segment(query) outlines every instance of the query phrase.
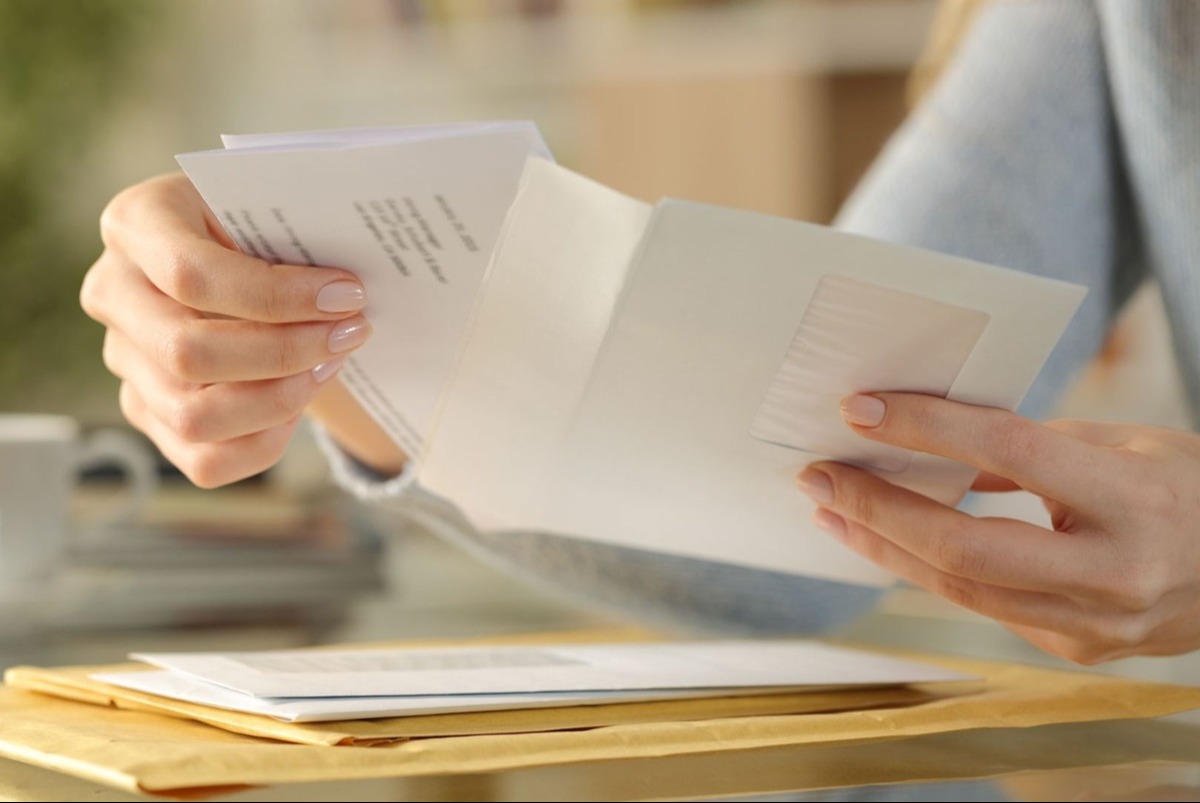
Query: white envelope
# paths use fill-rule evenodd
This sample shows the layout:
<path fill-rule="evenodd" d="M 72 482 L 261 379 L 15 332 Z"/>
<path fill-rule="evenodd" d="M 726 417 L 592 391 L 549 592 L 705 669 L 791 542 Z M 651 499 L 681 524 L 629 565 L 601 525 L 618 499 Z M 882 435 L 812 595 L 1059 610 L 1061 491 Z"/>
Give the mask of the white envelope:
<path fill-rule="evenodd" d="M 129 657 L 249 696 L 272 698 L 316 698 L 445 695 L 543 694 L 549 692 L 602 692 L 648 690 L 733 689 L 765 689 L 775 687 L 836 687 L 875 686 L 967 679 L 966 675 L 939 667 L 805 641 L 721 640 L 696 642 L 429 648 L 333 651 L 274 651 L 231 653 L 136 653 Z"/>

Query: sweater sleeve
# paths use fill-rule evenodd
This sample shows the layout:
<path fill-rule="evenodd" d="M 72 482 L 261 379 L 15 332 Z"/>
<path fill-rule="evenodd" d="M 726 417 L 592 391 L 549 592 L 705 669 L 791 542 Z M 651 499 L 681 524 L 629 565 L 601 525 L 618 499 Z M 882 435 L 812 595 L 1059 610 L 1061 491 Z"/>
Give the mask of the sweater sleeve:
<path fill-rule="evenodd" d="M 414 481 L 410 467 L 397 477 L 383 477 L 345 453 L 319 425 L 313 424 L 315 439 L 331 462 L 335 481 L 347 491 L 444 540 L 480 560 L 566 602 L 622 620 L 685 632 L 744 634 L 826 632 L 850 620 L 874 604 L 881 594 L 879 589 L 581 540 L 542 532 L 490 532 L 477 530 L 452 502 L 425 491 Z"/>
<path fill-rule="evenodd" d="M 1143 277 L 1136 226 L 1110 102 L 1104 47 L 1096 6 L 1087 0 L 1032 0 L 991 3 L 982 8 L 939 79 L 895 136 L 840 213 L 837 224 L 844 229 L 1086 285 L 1090 293 L 1027 398 L 1022 411 L 1035 416 L 1045 415 L 1059 392 L 1099 348 L 1114 315 Z"/>

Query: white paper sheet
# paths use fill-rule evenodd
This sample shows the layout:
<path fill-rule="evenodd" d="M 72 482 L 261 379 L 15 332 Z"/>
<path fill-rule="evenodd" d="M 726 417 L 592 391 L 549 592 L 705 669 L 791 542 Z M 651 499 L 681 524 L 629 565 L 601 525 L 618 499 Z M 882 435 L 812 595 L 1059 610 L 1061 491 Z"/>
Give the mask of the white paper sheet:
<path fill-rule="evenodd" d="M 314 722 L 496 710 L 509 710 L 722 696 L 757 693 L 770 693 L 771 689 L 753 689 L 610 691 L 442 695 L 293 698 L 255 697 L 170 670 L 153 670 L 138 672 L 100 673 L 90 676 L 96 680 L 132 690 L 223 709 L 262 715 L 289 722 Z"/>
<path fill-rule="evenodd" d="M 547 154 L 545 145 L 532 123 L 429 129 L 369 129 L 357 131 L 226 137 L 234 149 L 180 155 L 177 160 L 240 249 L 270 261 L 343 267 L 354 271 L 364 283 L 369 303 L 364 313 L 375 328 L 371 340 L 348 359 L 341 377 L 358 400 L 409 455 L 419 453 L 441 390 L 448 379 L 496 237 L 529 157 Z"/>
<path fill-rule="evenodd" d="M 968 679 L 962 674 L 936 667 L 865 652 L 800 641 L 725 640 L 698 642 L 380 650 L 231 653 L 136 653 L 130 657 L 238 692 L 259 697 L 357 697 L 653 690 L 871 686 Z"/>

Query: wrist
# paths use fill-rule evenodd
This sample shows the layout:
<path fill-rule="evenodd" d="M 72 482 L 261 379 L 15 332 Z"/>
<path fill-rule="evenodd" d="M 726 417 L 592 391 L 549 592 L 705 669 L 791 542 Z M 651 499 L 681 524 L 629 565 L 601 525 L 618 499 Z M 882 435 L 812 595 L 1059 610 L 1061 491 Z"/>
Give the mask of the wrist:
<path fill-rule="evenodd" d="M 307 408 L 305 412 L 323 428 L 334 442 L 353 458 L 383 477 L 397 476 L 403 473 L 408 457 L 358 403 L 337 377 L 325 384 Z"/>

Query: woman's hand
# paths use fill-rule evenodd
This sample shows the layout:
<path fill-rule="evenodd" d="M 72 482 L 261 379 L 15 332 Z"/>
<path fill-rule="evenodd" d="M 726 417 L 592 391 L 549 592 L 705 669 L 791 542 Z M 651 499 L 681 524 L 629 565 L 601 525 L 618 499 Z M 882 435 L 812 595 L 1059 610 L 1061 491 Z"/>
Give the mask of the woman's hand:
<path fill-rule="evenodd" d="M 843 418 L 863 437 L 913 450 L 945 456 L 982 469 L 973 487 L 985 491 L 1028 490 L 1040 496 L 1052 517 L 1053 530 L 1003 518 L 974 518 L 858 469 L 835 463 L 813 464 L 798 476 L 799 484 L 819 506 L 814 521 L 851 548 L 903 578 L 957 604 L 995 618 L 1045 651 L 1088 665 L 1126 656 L 1179 654 L 1200 648 L 1200 435 L 1142 426 L 1059 420 L 1043 425 L 1001 410 L 973 406 L 915 394 L 879 393 L 848 398 L 843 404 Z"/>
<path fill-rule="evenodd" d="M 371 327 L 359 312 L 366 304 L 364 289 L 354 274 L 341 269 L 272 264 L 238 253 L 185 176 L 171 173 L 133 186 L 112 200 L 100 219 L 105 250 L 86 275 L 80 297 L 85 312 L 107 327 L 103 358 L 108 368 L 121 379 L 120 403 L 124 415 L 197 485 L 213 488 L 264 471 L 280 458 L 300 417 L 324 383 L 336 375 L 346 355 L 367 340 Z"/>

